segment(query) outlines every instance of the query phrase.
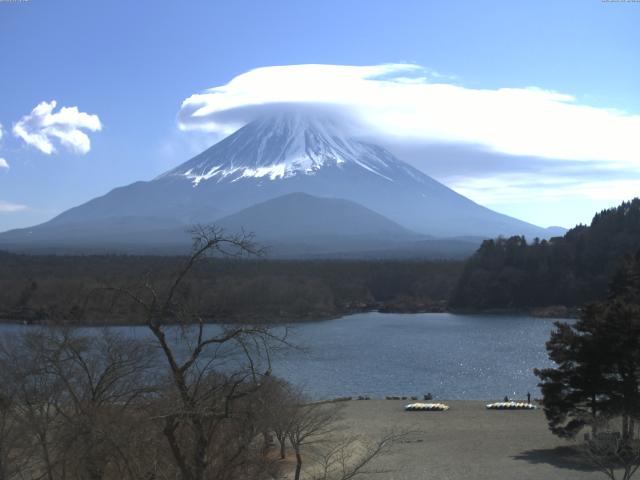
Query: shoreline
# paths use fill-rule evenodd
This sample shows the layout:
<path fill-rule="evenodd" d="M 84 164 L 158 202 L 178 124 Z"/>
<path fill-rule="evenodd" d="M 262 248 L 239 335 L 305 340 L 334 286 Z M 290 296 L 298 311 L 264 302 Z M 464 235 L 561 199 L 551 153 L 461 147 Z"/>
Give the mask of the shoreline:
<path fill-rule="evenodd" d="M 260 317 L 256 315 L 222 317 L 214 320 L 212 316 L 206 317 L 205 324 L 217 325 L 230 324 L 280 325 L 289 324 L 322 322 L 352 315 L 368 313 L 397 314 L 413 314 L 446 313 L 456 315 L 523 316 L 544 319 L 574 319 L 579 318 L 580 308 L 562 306 L 521 309 L 496 309 L 478 310 L 456 309 L 443 308 L 439 306 L 432 308 L 391 308 L 381 305 L 368 308 L 361 308 L 347 309 L 315 316 L 301 318 L 288 315 Z M 53 322 L 42 316 L 3 312 L 0 315 L 0 324 L 44 326 L 110 327 L 145 326 L 144 322 L 60 322 Z M 177 323 L 166 325 L 177 325 Z"/>
<path fill-rule="evenodd" d="M 315 404 L 328 404 L 335 403 L 340 404 L 345 403 L 356 404 L 368 402 L 399 402 L 404 404 L 417 403 L 442 403 L 471 402 L 487 404 L 505 401 L 503 398 L 476 398 L 454 399 L 444 399 L 436 397 L 426 400 L 421 396 L 414 398 L 411 396 L 388 395 L 379 397 L 369 396 L 347 396 L 316 400 L 311 402 Z M 535 406 L 539 410 L 543 408 L 541 404 L 542 399 L 531 397 L 531 404 Z M 509 401 L 527 403 L 527 398 L 509 398 Z"/>

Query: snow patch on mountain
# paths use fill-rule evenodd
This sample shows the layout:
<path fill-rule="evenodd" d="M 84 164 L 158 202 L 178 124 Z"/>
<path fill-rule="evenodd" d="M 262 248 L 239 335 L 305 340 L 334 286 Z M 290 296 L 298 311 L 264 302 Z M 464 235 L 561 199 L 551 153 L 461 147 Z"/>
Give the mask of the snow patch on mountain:
<path fill-rule="evenodd" d="M 389 181 L 394 181 L 387 173 L 398 161 L 390 154 L 379 147 L 362 142 L 348 136 L 346 128 L 334 119 L 303 114 L 287 113 L 254 121 L 188 162 L 160 177 L 182 177 L 188 179 L 195 187 L 208 180 L 236 182 L 250 178 L 265 178 L 271 180 L 285 179 L 298 175 L 314 175 L 323 168 L 334 167 L 341 168 L 349 164 L 356 165 Z"/>

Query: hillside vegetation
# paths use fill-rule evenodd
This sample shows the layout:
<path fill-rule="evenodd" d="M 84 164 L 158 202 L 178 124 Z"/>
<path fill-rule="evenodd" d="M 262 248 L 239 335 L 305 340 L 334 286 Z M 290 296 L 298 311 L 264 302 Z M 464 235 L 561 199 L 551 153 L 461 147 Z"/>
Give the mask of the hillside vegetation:
<path fill-rule="evenodd" d="M 442 311 L 462 271 L 462 262 L 400 261 L 351 261 L 347 260 L 291 261 L 253 259 L 233 260 L 210 259 L 196 266 L 179 294 L 191 308 L 212 321 L 229 321 L 242 320 L 255 322 L 288 321 L 325 318 L 374 309 L 389 311 Z M 120 256 L 37 256 L 0 253 L 0 318 L 31 321 L 73 321 L 85 307 L 92 311 L 90 318 L 99 323 L 138 323 L 139 312 L 131 311 L 131 305 L 112 305 L 106 302 L 103 287 L 130 287 L 145 279 L 159 291 L 168 288 L 170 278 L 183 266 L 186 259 L 181 257 Z"/>
<path fill-rule="evenodd" d="M 559 305 L 573 307 L 605 298 L 611 278 L 625 255 L 635 253 L 640 247 L 640 199 L 636 198 L 617 207 L 603 211 L 595 215 L 590 226 L 580 225 L 570 230 L 562 237 L 556 237 L 549 240 L 536 240 L 530 243 L 520 236 L 484 241 L 480 248 L 467 262 L 450 302 L 452 308 L 470 310 L 538 308 Z"/>

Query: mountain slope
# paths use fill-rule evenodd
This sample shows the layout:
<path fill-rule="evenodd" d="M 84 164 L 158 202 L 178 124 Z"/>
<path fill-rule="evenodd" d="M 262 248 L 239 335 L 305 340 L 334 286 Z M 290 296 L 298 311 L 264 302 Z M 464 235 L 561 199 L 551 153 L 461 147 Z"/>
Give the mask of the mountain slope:
<path fill-rule="evenodd" d="M 410 231 L 381 215 L 354 202 L 346 200 L 321 198 L 302 193 L 292 193 L 263 202 L 216 221 L 217 225 L 229 232 L 245 231 L 254 233 L 259 242 L 268 246 L 271 255 L 280 257 L 321 256 L 327 255 L 352 257 L 355 252 L 371 252 L 371 256 L 382 255 L 382 251 L 389 251 L 393 249 L 406 250 L 416 242 L 424 240 L 424 236 Z M 421 250 L 429 257 L 433 252 L 428 247 Z"/>
<path fill-rule="evenodd" d="M 69 236 L 68 244 L 82 242 L 82 238 L 99 235 L 101 230 L 113 241 L 125 240 L 134 233 L 132 240 L 144 246 L 168 241 L 167 225 L 181 226 L 182 230 L 195 223 L 211 223 L 259 203 L 299 191 L 318 197 L 348 200 L 359 204 L 414 232 L 439 237 L 468 236 L 491 237 L 502 235 L 523 234 L 529 237 L 548 237 L 548 232 L 536 226 L 492 211 L 473 202 L 398 159 L 381 147 L 349 137 L 342 126 L 332 119 L 296 114 L 285 114 L 254 121 L 182 165 L 148 182 L 139 182 L 115 189 L 107 194 L 65 212 L 48 222 L 41 225 L 0 235 L 0 244 L 28 242 L 32 244 L 45 244 L 52 241 L 52 235 L 64 242 L 64 231 L 81 233 Z M 145 236 L 136 225 L 136 219 L 140 219 L 147 232 L 156 232 Z M 114 225 L 119 225 L 116 231 L 108 231 Z M 303 215 L 296 218 L 299 223 Z"/>
<path fill-rule="evenodd" d="M 406 241 L 423 238 L 381 215 L 354 202 L 340 199 L 325 199 L 302 193 L 292 193 L 263 202 L 218 220 L 216 224 L 228 231 L 238 231 L 244 229 L 255 233 L 258 238 L 271 239 L 293 239 L 321 237 L 363 237 L 367 236 L 393 238 Z"/>

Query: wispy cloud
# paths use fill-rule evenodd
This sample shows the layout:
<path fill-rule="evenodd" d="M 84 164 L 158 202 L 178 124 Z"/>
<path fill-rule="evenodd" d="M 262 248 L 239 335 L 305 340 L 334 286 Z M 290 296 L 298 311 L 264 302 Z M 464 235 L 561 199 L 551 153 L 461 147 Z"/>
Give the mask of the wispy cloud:
<path fill-rule="evenodd" d="M 21 118 L 13 127 L 13 133 L 25 142 L 46 154 L 51 154 L 57 151 L 51 139 L 57 139 L 62 147 L 71 152 L 81 154 L 87 154 L 91 148 L 91 143 L 89 137 L 83 130 L 88 130 L 92 132 L 101 130 L 102 126 L 99 116 L 79 111 L 78 107 L 62 107 L 54 113 L 57 103 L 54 99 L 50 102 L 41 102 L 33 109 L 31 113 Z"/>
<path fill-rule="evenodd" d="M 12 213 L 22 211 L 27 209 L 28 207 L 26 205 L 13 203 L 8 202 L 0 200 L 0 213 Z"/>
<path fill-rule="evenodd" d="M 616 203 L 620 197 L 629 199 L 639 195 L 640 189 L 640 177 L 610 179 L 606 181 L 609 188 L 602 188 L 602 181 L 598 179 L 585 180 L 578 178 L 551 177 L 542 175 L 516 175 L 506 174 L 490 178 L 483 178 L 475 179 L 465 178 L 458 182 L 452 180 L 452 186 L 461 193 L 474 198 L 481 203 L 502 203 L 506 204 L 521 200 L 523 191 L 529 192 L 531 198 L 537 201 L 554 200 L 558 201 L 569 197 L 590 200 L 602 200 Z"/>

